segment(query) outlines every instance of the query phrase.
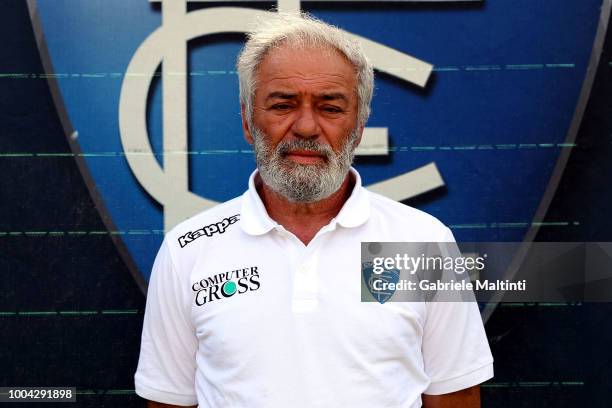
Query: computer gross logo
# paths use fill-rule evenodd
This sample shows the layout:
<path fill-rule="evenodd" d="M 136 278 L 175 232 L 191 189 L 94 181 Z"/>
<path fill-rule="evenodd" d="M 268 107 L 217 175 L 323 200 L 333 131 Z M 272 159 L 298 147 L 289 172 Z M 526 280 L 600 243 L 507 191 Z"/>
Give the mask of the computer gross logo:
<path fill-rule="evenodd" d="M 192 284 L 192 289 L 195 294 L 194 301 L 197 306 L 202 306 L 209 303 L 249 292 L 258 290 L 260 287 L 260 277 L 257 266 L 251 266 L 240 269 L 219 273 L 212 276 L 206 277 Z"/>

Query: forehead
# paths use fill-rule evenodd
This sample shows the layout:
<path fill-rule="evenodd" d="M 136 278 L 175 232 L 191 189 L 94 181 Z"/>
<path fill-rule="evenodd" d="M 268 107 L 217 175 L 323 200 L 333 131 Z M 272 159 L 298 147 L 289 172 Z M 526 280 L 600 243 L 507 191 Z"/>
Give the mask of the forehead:
<path fill-rule="evenodd" d="M 293 47 L 285 44 L 268 51 L 259 65 L 256 73 L 257 77 L 257 85 L 256 94 L 262 92 L 273 92 L 279 88 L 305 93 L 327 91 L 343 91 L 351 94 L 355 91 L 357 82 L 356 71 L 351 62 L 340 52 L 330 47 Z"/>

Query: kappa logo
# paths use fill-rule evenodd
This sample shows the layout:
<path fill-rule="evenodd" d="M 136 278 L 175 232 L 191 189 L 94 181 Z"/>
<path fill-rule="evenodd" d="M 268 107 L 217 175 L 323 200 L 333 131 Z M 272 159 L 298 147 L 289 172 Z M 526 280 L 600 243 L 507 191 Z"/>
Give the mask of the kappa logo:
<path fill-rule="evenodd" d="M 215 234 L 222 234 L 226 231 L 229 226 L 235 224 L 239 219 L 241 215 L 237 214 L 230 217 L 224 219 L 219 222 L 214 223 L 203 227 L 199 229 L 194 231 L 190 231 L 184 235 L 179 237 L 178 240 L 179 244 L 182 248 L 196 239 L 203 236 L 211 237 Z"/>
<path fill-rule="evenodd" d="M 257 265 L 220 273 L 210 277 L 204 278 L 192 284 L 192 289 L 195 293 L 195 305 L 200 306 L 218 300 L 258 290 L 260 287 L 260 277 Z"/>

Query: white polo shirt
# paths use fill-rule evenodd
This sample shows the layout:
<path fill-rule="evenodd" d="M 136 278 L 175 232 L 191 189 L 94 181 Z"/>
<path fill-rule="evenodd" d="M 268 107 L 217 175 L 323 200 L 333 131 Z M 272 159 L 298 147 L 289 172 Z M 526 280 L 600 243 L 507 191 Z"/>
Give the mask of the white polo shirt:
<path fill-rule="evenodd" d="M 493 376 L 492 358 L 478 309 L 474 303 L 361 303 L 360 242 L 365 241 L 445 242 L 454 240 L 450 230 L 432 216 L 368 191 L 362 187 L 358 173 L 351 169 L 356 182 L 351 195 L 338 215 L 305 246 L 299 239 L 269 217 L 254 185 L 254 172 L 244 195 L 202 213 L 180 224 L 167 234 L 156 258 L 149 284 L 139 363 L 135 378 L 136 393 L 146 399 L 171 404 L 237 408 L 286 407 L 421 407 L 421 394 L 444 394 L 479 384 Z"/>

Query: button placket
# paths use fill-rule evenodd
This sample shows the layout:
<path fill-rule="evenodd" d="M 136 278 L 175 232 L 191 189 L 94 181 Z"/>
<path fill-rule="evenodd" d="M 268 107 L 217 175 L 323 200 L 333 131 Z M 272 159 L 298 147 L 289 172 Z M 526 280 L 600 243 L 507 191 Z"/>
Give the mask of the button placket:
<path fill-rule="evenodd" d="M 318 306 L 319 282 L 318 266 L 319 250 L 321 244 L 319 236 L 316 242 L 312 241 L 311 244 L 306 247 L 302 256 L 295 270 L 294 279 L 292 308 L 295 313 L 306 313 L 314 311 Z"/>

